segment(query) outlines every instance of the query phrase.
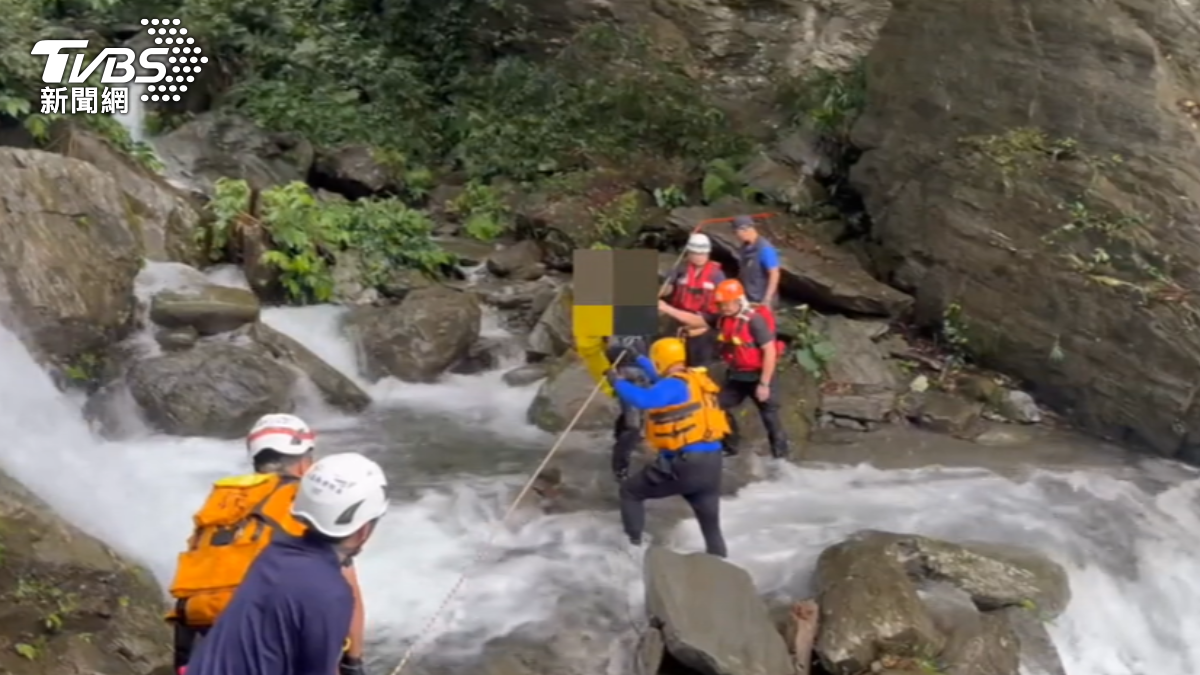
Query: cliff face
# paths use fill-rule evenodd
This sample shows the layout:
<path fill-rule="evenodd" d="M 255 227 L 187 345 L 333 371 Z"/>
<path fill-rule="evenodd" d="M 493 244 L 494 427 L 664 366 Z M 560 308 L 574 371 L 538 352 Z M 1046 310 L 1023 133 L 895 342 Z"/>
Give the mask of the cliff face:
<path fill-rule="evenodd" d="M 0 595 L 4 596 L 0 616 L 0 671 L 22 675 L 64 675 L 86 671 L 111 675 L 143 675 L 154 670 L 170 671 L 170 635 L 162 619 L 163 599 L 159 589 L 149 573 L 122 560 L 101 543 L 64 522 L 38 499 L 8 477 L 0 473 Z"/>
<path fill-rule="evenodd" d="M 1200 315 L 1192 292 L 1200 283 L 1200 140 L 1194 108 L 1200 64 L 1200 22 L 1195 8 L 1169 0 L 1026 2 L 1015 0 L 899 0 L 867 60 L 867 108 L 854 130 L 854 142 L 866 152 L 851 174 L 872 218 L 876 268 L 896 285 L 915 294 L 922 319 L 936 321 L 947 306 L 958 304 L 969 328 L 971 350 L 983 360 L 1034 385 L 1034 393 L 1089 430 L 1193 461 L 1200 458 L 1200 426 L 1196 396 L 1200 382 Z"/>

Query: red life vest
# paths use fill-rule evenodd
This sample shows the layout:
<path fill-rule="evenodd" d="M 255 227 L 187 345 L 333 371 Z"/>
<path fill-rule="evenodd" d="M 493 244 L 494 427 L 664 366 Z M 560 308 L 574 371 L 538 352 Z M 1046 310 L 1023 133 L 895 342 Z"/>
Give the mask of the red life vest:
<path fill-rule="evenodd" d="M 774 333 L 776 329 L 776 322 L 772 311 L 764 305 L 753 305 L 750 309 L 733 316 L 721 316 L 717 328 L 717 339 L 721 349 L 721 356 L 732 371 L 751 372 L 761 371 L 763 367 L 763 351 L 755 343 L 750 327 L 751 320 L 757 314 L 765 319 L 770 330 Z M 777 338 L 775 342 L 777 360 L 782 356 L 785 344 Z"/>
<path fill-rule="evenodd" d="M 714 313 L 717 309 L 713 298 L 715 287 L 713 280 L 714 275 L 720 268 L 718 264 L 710 260 L 699 268 L 688 263 L 682 283 L 677 277 L 670 304 L 684 311 L 695 313 Z"/>

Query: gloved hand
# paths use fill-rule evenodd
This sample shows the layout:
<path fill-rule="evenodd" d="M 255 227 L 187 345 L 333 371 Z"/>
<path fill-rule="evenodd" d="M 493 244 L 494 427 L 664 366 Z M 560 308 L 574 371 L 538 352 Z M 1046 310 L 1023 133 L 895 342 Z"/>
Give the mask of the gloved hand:
<path fill-rule="evenodd" d="M 339 666 L 339 675 L 366 675 L 365 666 L 362 659 L 351 656 L 347 654 L 343 654 Z"/>
<path fill-rule="evenodd" d="M 615 388 L 615 384 L 618 380 L 622 379 L 615 369 L 610 369 L 605 372 L 605 377 L 609 384 Z"/>

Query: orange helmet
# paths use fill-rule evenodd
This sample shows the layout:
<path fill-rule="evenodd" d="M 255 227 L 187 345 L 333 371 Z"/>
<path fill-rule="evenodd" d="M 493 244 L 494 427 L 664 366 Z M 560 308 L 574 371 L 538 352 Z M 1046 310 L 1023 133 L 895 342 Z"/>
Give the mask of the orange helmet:
<path fill-rule="evenodd" d="M 740 300 L 745 297 L 745 293 L 744 288 L 738 279 L 728 279 L 718 284 L 714 293 L 714 300 L 719 303 L 733 302 Z"/>

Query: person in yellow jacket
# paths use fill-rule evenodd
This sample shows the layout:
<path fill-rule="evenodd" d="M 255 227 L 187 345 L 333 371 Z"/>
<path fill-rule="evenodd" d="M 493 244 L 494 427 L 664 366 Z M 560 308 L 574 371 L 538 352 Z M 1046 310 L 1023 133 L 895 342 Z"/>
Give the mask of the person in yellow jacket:
<path fill-rule="evenodd" d="M 646 440 L 655 456 L 639 471 L 620 482 L 620 510 L 624 529 L 632 544 L 641 546 L 645 519 L 645 500 L 680 495 L 689 503 L 698 521 L 709 554 L 725 558 L 727 552 L 719 519 L 720 492 L 723 461 L 722 440 L 730 431 L 728 419 L 717 403 L 719 388 L 704 368 L 687 368 L 685 343 L 677 338 L 662 338 L 652 344 L 648 361 L 655 371 L 649 374 L 654 381 L 646 387 L 624 380 L 610 371 L 608 378 L 617 396 L 628 405 L 646 411 Z"/>
<path fill-rule="evenodd" d="M 194 529 L 186 550 L 180 554 L 174 579 L 169 589 L 175 603 L 166 618 L 175 628 L 175 669 L 182 673 L 196 646 L 207 634 L 230 601 L 255 559 L 278 532 L 298 538 L 305 533 L 305 526 L 290 514 L 301 478 L 315 463 L 315 434 L 302 419 L 290 414 L 268 414 L 258 420 L 247 435 L 246 446 L 255 473 L 218 480 L 204 505 L 194 516 Z M 345 563 L 341 572 L 354 593 L 355 607 L 339 670 L 342 675 L 361 675 L 365 617 L 356 572 L 352 565 Z"/>

